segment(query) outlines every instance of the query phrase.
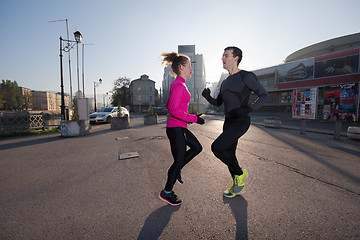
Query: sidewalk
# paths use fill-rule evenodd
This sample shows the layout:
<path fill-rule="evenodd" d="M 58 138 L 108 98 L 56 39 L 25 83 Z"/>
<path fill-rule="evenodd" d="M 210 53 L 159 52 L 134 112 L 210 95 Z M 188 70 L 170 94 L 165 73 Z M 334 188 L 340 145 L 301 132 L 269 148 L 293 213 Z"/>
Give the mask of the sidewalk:
<path fill-rule="evenodd" d="M 260 111 L 251 113 L 251 123 L 255 125 L 260 125 L 264 126 L 264 119 L 268 119 L 279 120 L 281 121 L 281 128 L 295 130 L 301 130 L 301 120 L 292 118 L 291 112 L 262 111 Z M 335 121 L 315 120 L 309 119 L 305 119 L 305 130 L 308 132 L 312 132 L 324 134 L 334 135 L 335 129 Z M 341 136 L 347 137 L 347 130 L 349 126 L 355 126 L 360 127 L 360 122 L 341 122 Z"/>

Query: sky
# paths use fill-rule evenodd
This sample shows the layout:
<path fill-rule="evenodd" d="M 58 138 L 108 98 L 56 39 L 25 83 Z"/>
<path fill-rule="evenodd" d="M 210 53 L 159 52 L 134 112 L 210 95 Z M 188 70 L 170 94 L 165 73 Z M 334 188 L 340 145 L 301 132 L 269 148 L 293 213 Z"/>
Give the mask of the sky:
<path fill-rule="evenodd" d="M 160 55 L 164 52 L 177 52 L 178 45 L 195 45 L 196 54 L 203 54 L 205 65 L 207 82 L 217 82 L 224 71 L 222 67 L 221 58 L 224 48 L 228 46 L 237 46 L 243 50 L 243 59 L 239 67 L 249 71 L 279 65 L 290 54 L 304 47 L 333 38 L 360 32 L 360 20 L 359 16 L 360 0 L 304 0 L 300 1 L 282 0 L 166 0 L 64 0 L 60 1 L 50 0 L 0 0 L 0 80 L 16 81 L 20 86 L 40 91 L 51 91 L 60 92 L 60 35 L 67 40 L 66 22 L 68 18 L 70 40 L 74 40 L 73 32 L 80 31 L 83 37 L 84 53 L 79 44 L 79 82 L 77 75 L 77 56 L 76 45 L 71 51 L 73 93 L 82 88 L 82 65 L 84 65 L 85 95 L 93 98 L 94 85 L 101 77 L 102 83 L 96 89 L 98 97 L 112 90 L 116 79 L 126 77 L 134 80 L 145 74 L 156 83 L 156 88 L 160 90 L 164 67 L 161 63 Z M 68 67 L 68 55 L 64 52 L 63 66 L 65 92 L 70 93 L 70 85 Z M 84 64 L 81 62 L 84 54 Z"/>

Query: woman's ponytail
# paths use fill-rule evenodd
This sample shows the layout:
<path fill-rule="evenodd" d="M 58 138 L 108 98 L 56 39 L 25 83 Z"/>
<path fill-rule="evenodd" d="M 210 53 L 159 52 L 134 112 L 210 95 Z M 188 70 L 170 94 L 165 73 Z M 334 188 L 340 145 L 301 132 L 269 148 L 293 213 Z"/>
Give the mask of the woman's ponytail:
<path fill-rule="evenodd" d="M 167 67 L 169 64 L 173 64 L 171 66 L 172 70 L 176 75 L 180 75 L 180 65 L 186 66 L 184 65 L 191 59 L 187 56 L 182 54 L 179 54 L 175 52 L 170 52 L 172 53 L 163 53 L 162 52 L 161 57 L 163 57 L 162 64 L 164 64 L 165 63 Z"/>

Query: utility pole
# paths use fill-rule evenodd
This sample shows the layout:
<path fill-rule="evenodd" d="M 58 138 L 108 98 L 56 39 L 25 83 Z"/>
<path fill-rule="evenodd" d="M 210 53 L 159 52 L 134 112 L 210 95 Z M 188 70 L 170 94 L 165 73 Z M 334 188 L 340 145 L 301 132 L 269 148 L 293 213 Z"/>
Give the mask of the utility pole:
<path fill-rule="evenodd" d="M 72 95 L 73 97 L 72 90 L 72 80 L 71 63 L 71 55 L 69 50 L 68 55 L 69 71 L 70 87 L 70 98 L 72 102 Z M 69 28 L 68 19 L 63 19 L 61 20 L 49 21 L 49 23 L 60 22 L 65 21 L 66 23 L 67 35 L 67 39 L 71 39 L 69 37 Z M 67 48 L 70 49 L 70 42 L 67 42 Z"/>

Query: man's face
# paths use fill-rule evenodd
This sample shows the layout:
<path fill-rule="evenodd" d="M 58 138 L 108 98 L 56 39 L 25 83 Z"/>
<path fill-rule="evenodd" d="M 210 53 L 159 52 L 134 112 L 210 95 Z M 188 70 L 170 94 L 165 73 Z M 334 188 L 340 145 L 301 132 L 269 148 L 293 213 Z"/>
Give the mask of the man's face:
<path fill-rule="evenodd" d="M 227 70 L 231 69 L 235 66 L 237 66 L 237 63 L 238 57 L 235 57 L 234 59 L 233 53 L 233 49 L 224 51 L 222 58 L 223 66 L 223 68 Z"/>

